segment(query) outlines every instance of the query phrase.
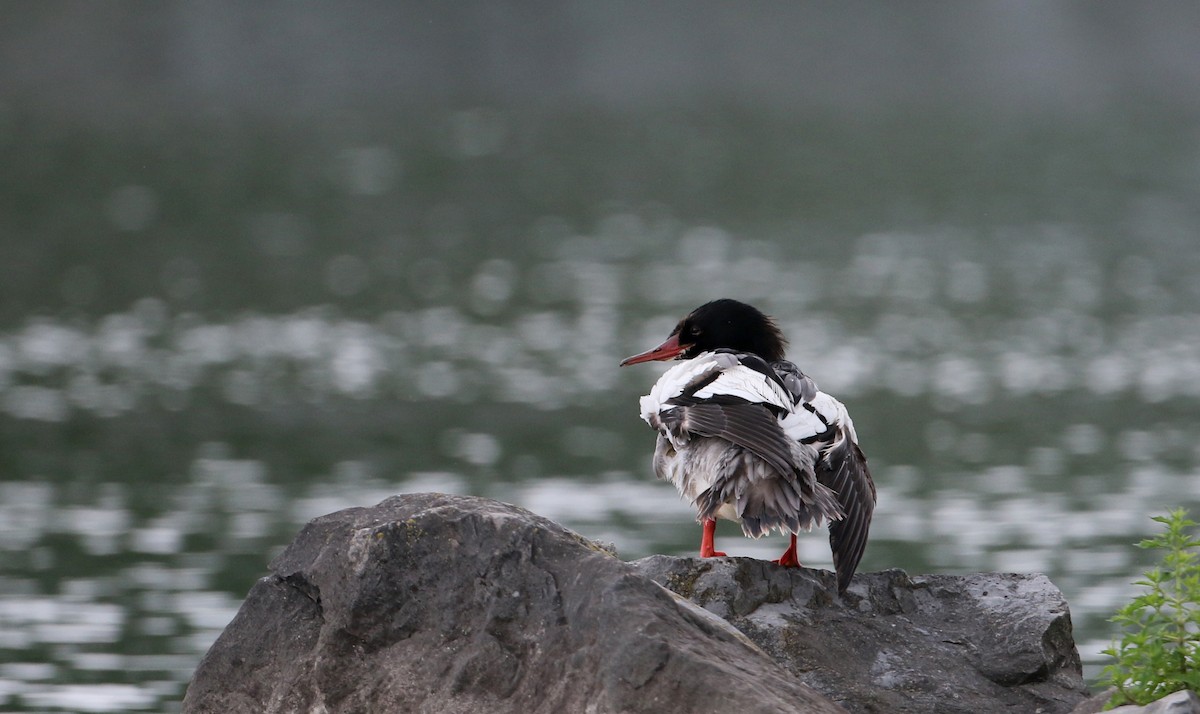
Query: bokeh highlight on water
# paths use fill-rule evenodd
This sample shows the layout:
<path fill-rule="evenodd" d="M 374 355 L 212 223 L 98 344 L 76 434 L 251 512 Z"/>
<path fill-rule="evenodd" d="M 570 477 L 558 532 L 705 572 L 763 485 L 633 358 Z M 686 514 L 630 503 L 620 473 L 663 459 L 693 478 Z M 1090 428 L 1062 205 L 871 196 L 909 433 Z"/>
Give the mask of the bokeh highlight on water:
<path fill-rule="evenodd" d="M 1200 506 L 1200 409 L 1200 156 L 1191 9 L 1082 6 L 994 3 L 979 11 L 855 6 L 796 6 L 784 21 L 749 7 L 682 14 L 656 3 L 647 21 L 573 2 L 539 21 L 479 8 L 261 6 L 229 13 L 193 5 L 48 5 L 8 10 L 0 34 L 0 344 L 0 709 L 16 711 L 176 711 L 191 671 L 272 559 L 311 517 L 412 491 L 475 494 L 516 503 L 617 547 L 622 558 L 696 552 L 699 534 L 690 509 L 649 471 L 653 434 L 637 417 L 637 402 L 663 366 L 616 367 L 621 358 L 658 343 L 686 310 L 720 295 L 744 299 L 776 315 L 791 341 L 789 357 L 850 408 L 879 486 L 879 504 L 863 570 L 1046 572 L 1068 597 L 1089 677 L 1113 632 L 1106 619 L 1154 556 L 1133 547 L 1166 508 Z M 722 523 L 719 545 L 732 554 L 776 558 L 782 539 L 749 540 Z M 805 564 L 831 567 L 823 533 L 800 540 Z M 250 26 L 271 28 L 269 41 L 248 41 Z"/>
<path fill-rule="evenodd" d="M 670 485 L 655 483 L 647 465 L 653 437 L 636 418 L 636 396 L 657 376 L 657 369 L 617 369 L 618 360 L 664 335 L 685 307 L 725 293 L 755 301 L 776 315 L 792 340 L 791 357 L 849 404 L 876 472 L 881 497 L 865 568 L 902 567 L 915 571 L 1046 571 L 1069 596 L 1087 660 L 1094 662 L 1109 633 L 1102 618 L 1131 593 L 1130 581 L 1144 562 L 1129 545 L 1150 529 L 1149 514 L 1200 500 L 1193 416 L 1184 417 L 1200 389 L 1200 317 L 1160 308 L 1157 266 L 1129 257 L 1106 270 L 1079 240 L 1015 240 L 985 257 L 953 254 L 961 239 L 879 234 L 861 237 L 844 264 L 824 264 L 738 239 L 716 226 L 693 226 L 676 235 L 669 260 L 643 262 L 596 254 L 603 241 L 568 241 L 545 260 L 525 266 L 494 257 L 478 262 L 457 303 L 387 312 L 372 320 L 353 319 L 329 303 L 282 315 L 248 313 L 222 322 L 172 310 L 158 297 L 91 321 L 39 318 L 0 334 L 0 410 L 26 433 L 99 430 L 120 441 L 157 438 L 163 423 L 186 430 L 198 411 L 239 425 L 215 440 L 185 445 L 186 463 L 148 455 L 129 473 L 105 463 L 121 446 L 63 438 L 54 461 L 20 461 L 17 477 L 0 482 L 0 549 L 4 550 L 0 604 L 3 696 L 32 707 L 102 710 L 149 709 L 178 696 L 192 669 L 270 558 L 307 519 L 341 508 L 374 503 L 395 493 L 431 490 L 482 495 L 517 503 L 616 546 L 623 557 L 692 552 L 697 530 Z M 287 441 L 311 428 L 358 432 L 353 447 L 290 459 L 258 445 Z M 730 531 L 722 544 L 733 554 L 772 558 L 780 543 L 745 541 Z M 829 568 L 824 537 L 802 538 L 802 561 Z M 566 294 L 510 304 L 552 274 Z M 626 225 L 631 244 L 645 232 L 634 215 L 609 217 Z M 316 428 L 296 424 L 294 412 L 313 412 Z"/>

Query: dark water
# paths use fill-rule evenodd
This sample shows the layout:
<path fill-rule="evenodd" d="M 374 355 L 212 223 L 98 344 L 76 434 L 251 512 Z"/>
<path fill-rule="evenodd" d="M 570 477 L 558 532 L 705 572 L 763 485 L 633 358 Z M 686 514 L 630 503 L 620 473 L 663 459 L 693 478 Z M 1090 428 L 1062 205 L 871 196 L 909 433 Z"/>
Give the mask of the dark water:
<path fill-rule="evenodd" d="M 0 709 L 15 711 L 175 711 L 193 668 L 271 559 L 309 518 L 408 491 L 477 494 L 516 503 L 617 547 L 622 557 L 695 552 L 700 532 L 674 491 L 649 474 L 653 434 L 637 417 L 637 401 L 663 367 L 616 368 L 620 358 L 657 343 L 687 309 L 718 296 L 740 297 L 776 315 L 792 341 L 789 357 L 850 408 L 879 486 L 879 506 L 863 569 L 901 567 L 913 572 L 1044 571 L 1066 592 L 1090 675 L 1113 633 L 1105 618 L 1128 598 L 1151 556 L 1132 547 L 1166 508 L 1200 506 L 1200 281 L 1200 133 L 1186 111 L 1150 101 L 1118 102 L 1102 114 L 982 111 L 902 102 L 863 113 L 825 106 L 799 112 L 730 101 L 661 101 L 649 106 L 524 106 L 478 99 L 453 108 L 309 114 L 302 121 L 213 111 L 96 124 L 67 112 L 27 112 L 19 100 L 0 105 Z M 723 523 L 720 546 L 732 554 L 776 558 L 783 540 L 747 541 Z M 832 566 L 823 534 L 802 539 L 800 559 L 817 568 Z"/>

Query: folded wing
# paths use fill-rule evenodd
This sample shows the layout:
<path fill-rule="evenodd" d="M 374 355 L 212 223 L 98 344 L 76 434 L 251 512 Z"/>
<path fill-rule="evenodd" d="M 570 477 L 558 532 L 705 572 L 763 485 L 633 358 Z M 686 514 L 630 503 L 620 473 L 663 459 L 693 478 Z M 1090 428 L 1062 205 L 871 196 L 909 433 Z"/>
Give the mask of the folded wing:
<path fill-rule="evenodd" d="M 790 362 L 780 361 L 770 365 L 779 374 L 797 406 L 794 412 L 782 420 L 782 426 L 789 437 L 816 447 L 821 455 L 816 465 L 816 476 L 819 482 L 835 492 L 843 517 L 830 523 L 830 542 L 840 592 L 848 587 L 864 553 L 876 500 L 876 491 L 865 456 L 858 445 L 853 423 L 843 405 L 831 396 L 818 390 L 815 383 Z"/>
<path fill-rule="evenodd" d="M 834 565 L 837 573 L 839 590 L 844 592 L 849 585 L 863 555 L 876 500 L 876 490 L 867 465 L 867 460 L 859 447 L 846 433 L 842 433 L 839 440 L 825 450 L 817 465 L 816 473 L 818 481 L 835 491 L 844 518 L 830 524 L 830 542 Z"/>

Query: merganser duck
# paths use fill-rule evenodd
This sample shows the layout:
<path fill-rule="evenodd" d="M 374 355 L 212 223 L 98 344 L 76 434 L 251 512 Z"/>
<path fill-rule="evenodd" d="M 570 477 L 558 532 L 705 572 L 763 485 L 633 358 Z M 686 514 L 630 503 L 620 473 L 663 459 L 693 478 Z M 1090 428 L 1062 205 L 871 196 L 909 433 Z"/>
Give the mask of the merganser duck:
<path fill-rule="evenodd" d="M 827 521 L 839 593 L 846 591 L 863 554 L 876 499 L 876 490 L 852 422 L 843 404 L 822 391 L 792 363 L 783 359 L 787 342 L 773 320 L 752 306 L 730 299 L 719 299 L 700 306 L 683 318 L 660 346 L 622 360 L 621 366 L 651 361 L 685 360 L 667 371 L 640 401 L 641 417 L 658 432 L 652 465 L 658 478 L 672 481 L 682 496 L 693 504 L 703 528 L 700 557 L 725 556 L 713 545 L 717 517 L 739 522 L 745 535 L 756 539 L 774 530 L 790 534 L 790 546 L 775 563 L 797 568 L 796 534 Z"/>

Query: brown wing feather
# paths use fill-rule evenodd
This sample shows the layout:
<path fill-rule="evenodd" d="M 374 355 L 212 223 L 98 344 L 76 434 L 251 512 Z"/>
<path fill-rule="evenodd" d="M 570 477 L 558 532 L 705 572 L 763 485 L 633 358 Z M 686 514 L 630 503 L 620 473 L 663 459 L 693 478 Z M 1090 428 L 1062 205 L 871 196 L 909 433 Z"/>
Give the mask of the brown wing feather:
<path fill-rule="evenodd" d="M 868 468 L 866 458 L 859 447 L 843 432 L 839 441 L 829 448 L 818 463 L 816 473 L 818 480 L 833 490 L 844 514 L 843 519 L 830 523 L 830 543 L 840 592 L 844 592 L 849 585 L 864 552 L 876 499 L 876 490 Z"/>

